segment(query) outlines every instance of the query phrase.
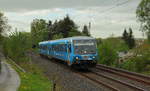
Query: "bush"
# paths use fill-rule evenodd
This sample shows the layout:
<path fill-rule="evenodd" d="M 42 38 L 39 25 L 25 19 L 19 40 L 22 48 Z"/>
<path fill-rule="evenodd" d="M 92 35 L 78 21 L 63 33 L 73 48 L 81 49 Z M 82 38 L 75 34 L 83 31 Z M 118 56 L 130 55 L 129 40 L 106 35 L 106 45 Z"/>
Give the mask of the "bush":
<path fill-rule="evenodd" d="M 117 52 L 121 51 L 125 51 L 129 50 L 129 49 L 125 42 L 120 38 L 116 38 L 110 37 L 112 38 L 103 39 L 103 40 L 99 38 L 98 40 L 97 38 L 98 49 L 99 57 L 99 61 L 100 59 L 99 63 L 108 65 L 118 67 L 119 65 L 117 59 L 118 61 L 118 57 Z"/>
<path fill-rule="evenodd" d="M 100 38 L 98 38 L 96 39 L 97 45 L 100 45 L 102 43 L 102 39 Z"/>
<path fill-rule="evenodd" d="M 112 65 L 115 63 L 115 59 L 116 61 L 118 57 L 116 52 L 110 45 L 106 43 L 102 43 L 102 44 L 98 46 L 99 58 L 99 63 L 111 66 Z"/>
<path fill-rule="evenodd" d="M 132 58 L 127 61 L 123 62 L 120 67 L 127 70 L 131 71 L 138 72 L 150 71 L 150 69 L 148 69 L 150 64 L 150 59 L 144 55 L 143 56 Z"/>
<path fill-rule="evenodd" d="M 125 51 L 129 50 L 128 46 L 123 39 L 119 38 L 115 38 L 112 37 L 108 38 L 102 41 L 102 42 L 106 43 L 116 51 Z"/>
<path fill-rule="evenodd" d="M 10 57 L 14 60 L 22 60 L 22 61 L 27 59 L 28 61 L 28 58 L 26 58 L 25 53 L 27 50 L 27 49 L 31 48 L 31 46 L 30 35 L 28 33 L 22 32 L 15 32 L 13 33 L 9 36 L 10 37 L 4 39 L 3 44 L 3 50 L 5 55 Z"/>
<path fill-rule="evenodd" d="M 147 41 L 145 42 L 140 46 L 139 47 L 134 49 L 133 52 L 134 50 L 135 57 L 131 58 L 127 61 L 126 61 L 121 64 L 121 68 L 126 69 L 132 71 L 143 73 L 144 72 L 145 74 L 146 71 L 150 71 L 149 66 L 150 68 L 149 64 L 150 66 L 150 44 L 147 43 Z"/>
<path fill-rule="evenodd" d="M 120 68 L 131 71 L 136 72 L 137 70 L 136 65 L 136 61 L 134 60 L 130 60 L 123 62 L 120 66 Z"/>

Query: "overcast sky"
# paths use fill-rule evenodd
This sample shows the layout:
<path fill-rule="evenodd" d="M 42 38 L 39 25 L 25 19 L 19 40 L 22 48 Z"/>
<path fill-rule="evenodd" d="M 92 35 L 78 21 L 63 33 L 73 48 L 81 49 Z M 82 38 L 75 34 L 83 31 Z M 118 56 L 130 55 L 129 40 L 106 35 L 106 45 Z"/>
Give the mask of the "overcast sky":
<path fill-rule="evenodd" d="M 141 0 L 0 0 L 0 10 L 4 12 L 8 19 L 9 24 L 11 25 L 14 30 L 15 26 L 17 28 L 21 31 L 30 31 L 30 24 L 34 18 L 42 19 L 51 20 L 53 21 L 61 19 L 68 14 L 75 22 L 79 27 L 79 31 L 80 30 L 82 29 L 84 24 L 89 24 L 87 23 L 91 22 L 91 33 L 93 37 L 100 37 L 105 38 L 111 36 L 112 34 L 115 36 L 121 36 L 125 27 L 127 30 L 130 26 L 133 30 L 134 36 L 139 38 L 143 37 L 141 32 L 139 31 L 140 23 L 137 22 L 136 13 L 136 9 L 139 4 Z"/>

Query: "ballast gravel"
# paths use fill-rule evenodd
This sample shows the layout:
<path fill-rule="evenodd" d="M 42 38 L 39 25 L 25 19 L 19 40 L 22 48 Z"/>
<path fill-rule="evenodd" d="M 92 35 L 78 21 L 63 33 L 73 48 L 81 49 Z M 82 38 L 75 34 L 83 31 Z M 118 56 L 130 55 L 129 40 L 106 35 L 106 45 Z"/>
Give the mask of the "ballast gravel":
<path fill-rule="evenodd" d="M 62 63 L 58 62 L 59 63 L 49 60 L 51 59 L 45 58 L 44 58 L 40 56 L 37 54 L 33 53 L 29 53 L 28 56 L 30 56 L 32 60 L 32 64 L 33 63 L 37 65 L 42 69 L 43 69 L 45 74 L 49 79 L 51 81 L 54 83 L 56 83 L 56 91 L 110 91 L 110 90 L 101 85 L 98 84 L 74 72 L 66 65 Z"/>

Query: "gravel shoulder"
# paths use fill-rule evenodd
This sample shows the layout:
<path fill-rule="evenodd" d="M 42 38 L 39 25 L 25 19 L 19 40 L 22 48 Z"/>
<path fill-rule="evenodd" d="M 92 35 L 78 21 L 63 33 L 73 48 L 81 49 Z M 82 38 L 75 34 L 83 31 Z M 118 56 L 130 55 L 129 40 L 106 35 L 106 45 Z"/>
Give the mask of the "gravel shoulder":
<path fill-rule="evenodd" d="M 109 89 L 105 88 L 104 87 L 97 84 L 91 81 L 86 78 L 81 76 L 74 72 L 72 72 L 70 68 L 65 65 L 62 66 L 62 64 L 57 64 L 54 62 L 50 61 L 50 59 L 43 58 L 41 57 L 37 54 L 32 53 L 28 55 L 31 57 L 33 63 L 37 65 L 43 69 L 44 71 L 44 72 L 48 78 L 56 83 L 56 88 L 57 90 L 55 91 L 109 91 Z"/>

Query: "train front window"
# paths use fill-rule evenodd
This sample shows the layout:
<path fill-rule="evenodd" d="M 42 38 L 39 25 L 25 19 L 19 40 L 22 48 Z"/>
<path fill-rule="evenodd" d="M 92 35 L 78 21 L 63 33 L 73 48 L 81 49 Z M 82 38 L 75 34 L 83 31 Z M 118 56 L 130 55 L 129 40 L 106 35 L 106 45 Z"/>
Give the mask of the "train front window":
<path fill-rule="evenodd" d="M 75 54 L 95 54 L 96 52 L 96 44 L 95 40 L 74 40 L 74 47 L 75 51 L 74 49 Z"/>

